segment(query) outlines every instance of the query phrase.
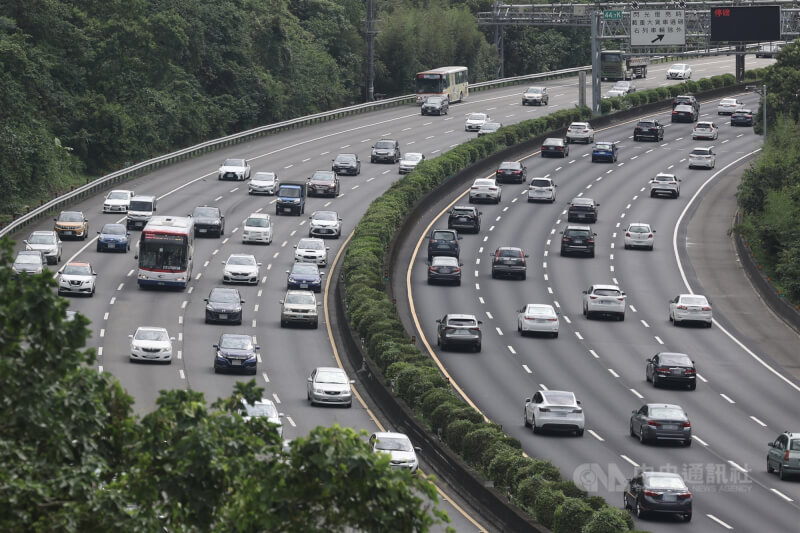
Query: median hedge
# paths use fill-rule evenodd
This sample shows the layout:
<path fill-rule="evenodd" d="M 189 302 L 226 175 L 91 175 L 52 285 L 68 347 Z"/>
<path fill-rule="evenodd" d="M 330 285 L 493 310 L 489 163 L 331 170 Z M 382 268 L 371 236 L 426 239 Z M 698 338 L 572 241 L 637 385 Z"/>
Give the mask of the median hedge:
<path fill-rule="evenodd" d="M 504 127 L 496 133 L 473 139 L 431 160 L 424 161 L 411 173 L 396 182 L 380 197 L 374 200 L 357 226 L 345 254 L 343 265 L 345 300 L 350 325 L 360 336 L 368 355 L 382 371 L 394 390 L 429 428 L 441 435 L 444 443 L 521 507 L 546 526 L 556 525 L 557 530 L 592 533 L 632 530 L 633 522 L 628 513 L 607 505 L 599 496 L 590 496 L 571 481 L 563 480 L 557 468 L 551 462 L 523 455 L 519 441 L 505 434 L 500 426 L 487 421 L 453 392 L 432 359 L 418 349 L 408 336 L 386 291 L 388 275 L 387 252 L 398 227 L 420 199 L 467 167 L 509 147 L 566 127 L 572 122 L 591 119 L 591 110 L 577 107 Z M 691 80 L 680 84 L 635 92 L 625 97 L 605 99 L 601 102 L 602 113 L 648 103 L 666 101 L 679 94 L 698 92 L 699 88 L 729 86 L 735 83 L 734 77 L 728 74 L 697 82 Z M 748 70 L 747 79 L 756 79 L 759 74 Z"/>

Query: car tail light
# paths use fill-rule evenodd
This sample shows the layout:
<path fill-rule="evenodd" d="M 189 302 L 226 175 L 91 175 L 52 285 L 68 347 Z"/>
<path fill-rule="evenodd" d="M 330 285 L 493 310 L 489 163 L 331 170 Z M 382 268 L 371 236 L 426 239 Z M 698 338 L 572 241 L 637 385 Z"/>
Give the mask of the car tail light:
<path fill-rule="evenodd" d="M 679 426 L 682 428 L 686 428 L 691 427 L 691 423 L 687 421 L 685 422 L 684 422 Z"/>
<path fill-rule="evenodd" d="M 687 491 L 688 492 L 676 494 L 678 495 L 675 496 L 680 500 L 687 499 L 691 497 L 691 493 Z"/>
<path fill-rule="evenodd" d="M 598 297 L 593 295 L 590 295 L 590 299 L 593 300 L 599 299 L 598 298 Z"/>
<path fill-rule="evenodd" d="M 687 310 L 689 308 L 685 305 L 681 305 L 683 304 L 677 306 L 677 309 L 683 310 Z"/>
<path fill-rule="evenodd" d="M 562 242 L 568 243 L 571 242 L 571 238 L 569 237 L 563 237 L 562 240 Z"/>
<path fill-rule="evenodd" d="M 435 267 L 434 266 L 430 266 L 429 268 L 429 272 L 435 272 L 437 271 Z"/>
<path fill-rule="evenodd" d="M 546 321 L 552 322 L 556 322 L 559 320 L 556 318 L 550 318 L 545 320 L 548 320 Z"/>
<path fill-rule="evenodd" d="M 685 374 L 696 374 L 696 370 L 692 368 L 688 368 L 690 369 L 685 369 Z"/>
<path fill-rule="evenodd" d="M 481 330 L 477 327 L 470 327 L 469 330 L 470 331 L 474 333 L 479 333 L 480 331 Z"/>
<path fill-rule="evenodd" d="M 456 328 L 450 326 L 446 326 L 445 329 L 445 331 L 455 331 Z"/>
<path fill-rule="evenodd" d="M 588 239 L 587 240 L 586 242 L 590 244 L 594 244 L 594 239 L 590 239 L 592 238 Z"/>
<path fill-rule="evenodd" d="M 673 115 L 677 115 L 678 113 L 677 111 L 673 111 L 672 113 Z"/>
<path fill-rule="evenodd" d="M 619 301 L 624 301 L 625 299 L 625 297 L 617 297 L 616 299 Z"/>
<path fill-rule="evenodd" d="M 650 426 L 659 427 L 661 424 L 656 421 L 651 420 L 646 423 Z"/>
<path fill-rule="evenodd" d="M 471 189 L 475 190 L 480 188 L 477 186 L 473 186 L 472 185 Z"/>
<path fill-rule="evenodd" d="M 630 232 L 626 232 L 625 235 L 626 237 L 630 237 L 631 236 Z"/>
<path fill-rule="evenodd" d="M 569 412 L 574 413 L 582 413 L 582 408 L 574 408 Z"/>
<path fill-rule="evenodd" d="M 460 267 L 454 267 L 454 272 L 456 273 L 460 273 L 461 271 Z"/>
<path fill-rule="evenodd" d="M 701 310 L 706 311 L 710 311 L 713 309 L 709 306 L 705 306 L 701 308 L 703 309 Z"/>
<path fill-rule="evenodd" d="M 559 146 L 555 148 L 558 149 L 556 150 L 563 151 L 563 147 Z"/>
<path fill-rule="evenodd" d="M 494 191 L 498 190 L 497 189 L 497 187 L 489 187 L 489 190 Z"/>
<path fill-rule="evenodd" d="M 550 409 L 546 407 L 540 407 L 539 411 L 542 412 L 550 412 Z M 787 453 L 788 455 L 788 452 Z"/>
<path fill-rule="evenodd" d="M 657 367 L 656 370 L 658 372 L 670 372 L 670 369 L 666 367 Z"/>
<path fill-rule="evenodd" d="M 583 132 L 584 133 L 588 133 L 589 131 L 588 129 L 584 129 Z"/>
<path fill-rule="evenodd" d="M 520 170 L 516 170 L 512 172 L 515 174 L 521 174 L 521 171 Z"/>
<path fill-rule="evenodd" d="M 645 490 L 644 493 L 645 496 L 656 497 L 660 497 L 662 493 L 654 491 L 650 490 Z"/>
<path fill-rule="evenodd" d="M 784 457 L 784 461 L 788 461 L 790 457 L 790 451 L 788 450 L 786 450 Z"/>

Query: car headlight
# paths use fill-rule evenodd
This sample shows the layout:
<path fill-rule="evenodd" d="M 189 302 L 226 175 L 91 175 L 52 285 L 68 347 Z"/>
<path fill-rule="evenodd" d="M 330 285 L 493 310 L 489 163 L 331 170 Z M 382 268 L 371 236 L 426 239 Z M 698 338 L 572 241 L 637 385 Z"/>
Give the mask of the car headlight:
<path fill-rule="evenodd" d="M 324 393 L 324 389 L 319 387 L 315 387 L 314 390 L 314 392 L 319 394 L 320 393 Z"/>
<path fill-rule="evenodd" d="M 289 275 L 288 280 L 291 283 L 293 283 L 297 280 L 294 277 L 290 276 Z"/>

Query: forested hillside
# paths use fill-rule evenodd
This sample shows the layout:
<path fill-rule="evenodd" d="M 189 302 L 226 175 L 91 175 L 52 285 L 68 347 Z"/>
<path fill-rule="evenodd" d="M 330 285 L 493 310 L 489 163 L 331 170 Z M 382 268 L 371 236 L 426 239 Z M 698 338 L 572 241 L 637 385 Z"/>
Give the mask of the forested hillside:
<path fill-rule="evenodd" d="M 363 101 L 365 92 L 365 0 L 0 0 L 0 191 L 0 217 L 23 211 L 26 206 L 54 196 L 86 176 L 96 176 L 129 163 L 209 139 L 260 125 Z M 378 1 L 379 15 L 374 92 L 395 95 L 412 93 L 413 74 L 419 70 L 452 64 L 469 65 L 472 82 L 496 77 L 500 65 L 489 30 L 478 28 L 473 12 L 490 9 L 492 2 L 476 0 Z M 506 32 L 506 76 L 585 64 L 588 60 L 588 39 L 583 30 L 515 28 Z"/>

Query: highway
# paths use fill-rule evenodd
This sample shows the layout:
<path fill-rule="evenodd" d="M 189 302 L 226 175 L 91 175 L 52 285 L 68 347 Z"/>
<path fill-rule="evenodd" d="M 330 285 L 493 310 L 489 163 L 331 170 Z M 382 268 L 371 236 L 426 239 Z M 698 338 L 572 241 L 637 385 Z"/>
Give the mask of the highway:
<path fill-rule="evenodd" d="M 670 128 L 668 145 L 633 143 L 628 139 L 632 126 L 613 134 L 622 142 L 621 161 L 625 166 L 590 164 L 582 156 L 589 148 L 577 147 L 568 161 L 547 160 L 530 167 L 532 176 L 546 169 L 562 183 L 557 206 L 526 206 L 519 195 L 506 194 L 500 207 L 483 206 L 485 222 L 502 215 L 491 234 L 526 247 L 531 254 L 531 271 L 525 286 L 527 299 L 560 300 L 563 315 L 574 319 L 574 329 L 583 336 L 564 335 L 543 352 L 541 339 L 513 340 L 519 351 L 515 357 L 507 348 L 515 332 L 509 317 L 518 304 L 514 282 L 493 281 L 491 294 L 483 280 L 486 308 L 477 308 L 477 292 L 468 284 L 459 291 L 442 290 L 436 309 L 444 305 L 491 312 L 504 335 L 486 332 L 483 358 L 458 353 L 458 370 L 466 370 L 494 353 L 495 357 L 471 394 L 485 412 L 532 449 L 530 436 L 521 434 L 521 400 L 540 383 L 574 389 L 587 405 L 588 424 L 604 441 L 587 434 L 583 439 L 547 438 L 550 447 L 537 446 L 536 454 L 553 459 L 566 473 L 588 460 L 629 470 L 620 453 L 642 464 L 664 464 L 658 448 L 643 448 L 624 436 L 627 414 L 637 401 L 629 387 L 648 397 L 652 392 L 644 388 L 642 356 L 658 349 L 657 335 L 673 348 L 693 353 L 707 383 L 690 394 L 704 404 L 684 403 L 694 418 L 697 434 L 710 445 L 667 451 L 675 461 L 702 455 L 702 464 L 731 459 L 746 468 L 762 470 L 764 444 L 776 431 L 751 436 L 748 426 L 736 433 L 736 445 L 715 435 L 729 435 L 731 425 L 740 426 L 742 403 L 752 407 L 748 410 L 771 428 L 783 427 L 789 397 L 769 374 L 748 365 L 748 388 L 759 394 L 743 398 L 737 345 L 713 330 L 666 329 L 666 299 L 683 290 L 670 250 L 670 227 L 702 177 L 712 173 L 680 169 L 687 177 L 679 201 L 648 199 L 639 192 L 654 168 L 679 163 L 673 148 L 686 149 Z M 212 345 L 223 331 L 251 333 L 262 347 L 257 381 L 285 414 L 285 435 L 289 438 L 305 434 L 314 426 L 335 424 L 375 432 L 376 424 L 361 404 L 349 409 L 309 407 L 305 397 L 305 379 L 315 366 L 336 364 L 324 324 L 317 330 L 279 328 L 279 302 L 285 291 L 285 273 L 292 261 L 294 244 L 307 234 L 307 217 L 274 216 L 273 198 L 247 196 L 245 182 L 217 182 L 216 169 L 226 157 L 247 157 L 254 172 L 272 170 L 283 180 L 305 179 L 315 169 L 326 169 L 338 152 L 358 152 L 363 164 L 361 176 L 342 178 L 342 194 L 336 199 L 309 199 L 306 216 L 316 209 L 333 209 L 343 218 L 343 234 L 348 235 L 370 203 L 399 177 L 396 165 L 369 164 L 369 147 L 380 138 L 397 138 L 404 152 L 419 151 L 432 158 L 474 136 L 463 131 L 464 115 L 481 111 L 506 124 L 543 115 L 577 103 L 576 78 L 548 81 L 552 104 L 542 108 L 520 106 L 521 86 L 474 94 L 444 117 L 421 117 L 416 107 L 403 107 L 345 118 L 271 136 L 199 157 L 119 186 L 159 197 L 159 215 L 186 215 L 197 205 L 218 205 L 226 215 L 226 235 L 221 239 L 196 239 L 194 280 L 184 292 L 143 291 L 136 287 L 134 254 L 97 254 L 92 240 L 64 243 L 64 258 L 90 261 L 99 275 L 95 298 L 70 298 L 71 306 L 92 320 L 92 346 L 98 350 L 98 369 L 113 373 L 136 400 L 137 412 L 151 411 L 159 390 L 188 387 L 204 393 L 209 402 L 230 394 L 235 380 L 252 378 L 213 374 Z M 610 251 L 592 260 L 545 258 L 555 248 L 549 230 L 557 227 L 562 203 L 588 186 L 601 204 L 600 245 Z M 263 280 L 257 287 L 239 287 L 246 302 L 243 326 L 204 325 L 204 299 L 212 287 L 221 285 L 222 262 L 231 252 L 253 252 L 262 263 Z M 624 323 L 582 322 L 579 311 L 581 286 L 607 279 L 614 274 L 637 309 Z M 789 525 L 798 508 L 776 496 L 754 498 L 767 488 L 743 496 L 751 505 L 723 505 L 718 495 L 708 513 L 730 519 L 739 530 L 748 531 L 759 517 L 776 527 Z M 170 366 L 139 365 L 128 362 L 128 336 L 139 325 L 164 326 L 175 338 L 179 355 Z M 645 216 L 660 230 L 653 254 L 609 249 L 615 224 L 624 212 L 627 218 Z M 241 245 L 238 228 L 249 213 L 257 211 L 272 213 L 276 236 L 270 246 Z M 718 166 L 756 148 L 758 139 L 745 129 L 720 152 Z M 74 206 L 89 216 L 91 233 L 121 217 L 101 214 L 102 198 L 96 197 Z M 695 78 L 733 71 L 733 57 L 693 60 Z M 641 88 L 664 85 L 665 64 L 651 66 L 648 80 L 636 80 Z M 490 223 L 478 238 L 464 237 L 465 256 L 474 261 Z M 459 532 L 476 528 L 453 509 L 445 505 Z M 43 222 L 15 236 L 20 243 L 29 231 L 52 228 Z M 601 489 L 599 493 L 616 502 L 620 491 Z M 331 240 L 330 257 L 336 255 L 341 241 Z M 419 314 L 429 336 L 431 316 Z M 739 403 L 731 404 L 718 395 L 726 392 Z M 523 359 L 534 374 L 519 372 Z M 800 495 L 781 486 L 796 503 Z M 748 59 L 748 66 L 772 62 Z M 556 260 L 558 269 L 542 265 Z M 763 483 L 774 486 L 775 478 L 766 478 Z M 432 294 L 425 287 L 418 298 Z M 636 278 L 648 271 L 647 282 Z M 480 278 L 488 273 L 477 265 Z M 599 357 L 586 356 L 591 348 Z"/>

